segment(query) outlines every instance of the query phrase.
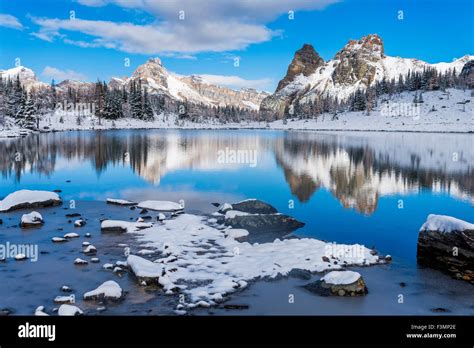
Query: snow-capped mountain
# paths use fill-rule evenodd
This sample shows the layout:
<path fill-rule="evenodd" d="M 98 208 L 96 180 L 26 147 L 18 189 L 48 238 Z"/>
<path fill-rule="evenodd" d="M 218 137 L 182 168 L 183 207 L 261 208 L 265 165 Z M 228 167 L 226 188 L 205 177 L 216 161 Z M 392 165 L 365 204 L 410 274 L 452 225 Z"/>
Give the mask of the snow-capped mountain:
<path fill-rule="evenodd" d="M 20 81 L 27 90 L 34 88 L 38 89 L 47 87 L 48 85 L 38 80 L 34 71 L 26 67 L 22 66 L 17 66 L 17 67 L 5 70 L 0 70 L 0 77 L 3 79 L 9 79 L 14 81 L 19 75 Z"/>
<path fill-rule="evenodd" d="M 141 81 L 142 87 L 147 89 L 148 93 L 164 95 L 175 101 L 186 101 L 193 104 L 203 104 L 207 106 L 232 106 L 243 109 L 252 110 L 258 110 L 261 103 L 264 98 L 269 96 L 269 93 L 259 91 L 249 88 L 244 88 L 240 90 L 234 90 L 230 88 L 213 84 L 207 81 L 202 77 L 198 75 L 184 76 L 172 73 L 165 68 L 159 58 L 151 58 L 144 64 L 139 66 L 134 72 L 131 77 L 113 77 L 108 84 L 110 88 L 120 89 L 124 87 L 127 89 L 130 88 L 131 83 Z M 9 78 L 13 80 L 19 76 L 21 82 L 29 92 L 33 88 L 50 88 L 50 85 L 39 81 L 32 69 L 21 66 L 7 70 L 0 70 L 0 76 L 5 79 Z M 57 89 L 66 93 L 69 89 L 81 93 L 87 93 L 93 91 L 95 84 L 90 82 L 86 82 L 71 80 L 64 80 L 56 85 Z"/>
<path fill-rule="evenodd" d="M 417 72 L 429 67 L 434 68 L 443 73 L 449 69 L 455 69 L 459 73 L 467 62 L 474 59 L 474 56 L 465 56 L 450 63 L 443 63 L 431 64 L 417 59 L 386 56 L 384 52 L 383 40 L 376 33 L 362 37 L 360 40 L 351 40 L 331 60 L 324 62 L 311 45 L 305 44 L 303 48 L 296 52 L 294 58 L 288 68 L 287 74 L 280 82 L 274 94 L 263 101 L 261 105 L 261 110 L 275 113 L 281 117 L 288 106 L 296 102 L 305 103 L 313 100 L 318 95 L 325 95 L 336 96 L 341 100 L 346 99 L 358 89 L 364 89 L 368 86 L 373 85 L 376 81 L 396 79 L 401 75 L 406 75 L 409 71 Z"/>
<path fill-rule="evenodd" d="M 245 109 L 249 109 L 258 110 L 260 104 L 263 99 L 269 95 L 267 92 L 261 92 L 251 89 L 234 90 L 223 86 L 212 84 L 207 81 L 199 75 L 183 76 L 168 71 L 163 65 L 159 58 L 151 58 L 144 64 L 139 66 L 134 72 L 130 78 L 112 78 L 109 85 L 114 88 L 129 87 L 131 83 L 141 81 L 143 87 L 147 87 L 148 92 L 152 94 L 161 94 L 177 101 L 185 101 L 197 104 L 203 104 L 209 106 L 224 106 L 228 105 Z"/>

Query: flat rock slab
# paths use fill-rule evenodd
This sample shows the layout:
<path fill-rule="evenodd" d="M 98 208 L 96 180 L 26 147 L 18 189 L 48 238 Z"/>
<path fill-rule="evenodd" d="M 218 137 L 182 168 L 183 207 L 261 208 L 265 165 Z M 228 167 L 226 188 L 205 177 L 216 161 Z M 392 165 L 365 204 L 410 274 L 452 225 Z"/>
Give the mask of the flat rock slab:
<path fill-rule="evenodd" d="M 21 190 L 12 193 L 0 201 L 0 212 L 4 212 L 21 209 L 43 207 L 48 207 L 60 205 L 62 201 L 57 193 L 46 191 Z"/>
<path fill-rule="evenodd" d="M 274 214 L 278 212 L 274 207 L 269 204 L 259 200 L 255 199 L 250 199 L 239 202 L 231 204 L 233 210 L 236 210 L 253 214 Z"/>
<path fill-rule="evenodd" d="M 225 225 L 232 226 L 232 228 L 243 229 L 247 230 L 250 232 L 290 232 L 295 230 L 304 226 L 305 224 L 289 216 L 281 214 L 248 214 L 246 215 L 231 215 L 225 219 Z"/>

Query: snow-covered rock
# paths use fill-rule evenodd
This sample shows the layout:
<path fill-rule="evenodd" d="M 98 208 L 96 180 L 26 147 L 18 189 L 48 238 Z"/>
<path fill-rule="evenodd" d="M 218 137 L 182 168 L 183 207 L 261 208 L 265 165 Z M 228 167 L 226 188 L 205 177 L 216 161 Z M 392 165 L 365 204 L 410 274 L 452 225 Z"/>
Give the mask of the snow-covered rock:
<path fill-rule="evenodd" d="M 83 313 L 83 311 L 79 308 L 76 306 L 68 304 L 63 304 L 59 307 L 58 311 L 58 315 L 61 316 L 71 316 L 82 315 Z"/>
<path fill-rule="evenodd" d="M 101 224 L 101 228 L 102 232 L 133 232 L 142 229 L 150 228 L 153 225 L 150 223 L 134 222 L 136 223 L 126 221 L 114 220 L 104 220 Z"/>
<path fill-rule="evenodd" d="M 249 235 L 249 233 L 247 230 L 243 229 L 235 229 L 231 228 L 231 229 L 226 230 L 225 235 L 230 238 L 237 239 L 241 239 Z"/>
<path fill-rule="evenodd" d="M 319 280 L 315 282 L 307 284 L 303 287 L 310 291 L 323 296 L 363 296 L 367 294 L 367 288 L 362 277 L 358 272 L 350 271 L 331 271 Z"/>
<path fill-rule="evenodd" d="M 73 303 L 75 302 L 75 298 L 74 295 L 69 295 L 71 296 L 57 296 L 54 298 L 54 302 L 57 303 L 63 304 L 64 303 Z"/>
<path fill-rule="evenodd" d="M 74 224 L 75 227 L 82 227 L 86 225 L 86 221 L 82 219 L 79 219 L 75 221 Z"/>
<path fill-rule="evenodd" d="M 138 203 L 138 208 L 157 211 L 166 212 L 172 212 L 179 211 L 183 210 L 183 207 L 178 203 L 173 202 L 169 201 L 165 201 L 147 200 L 149 201 L 145 201 Z"/>
<path fill-rule="evenodd" d="M 67 239 L 78 238 L 79 236 L 79 234 L 72 232 L 65 234 L 63 237 Z"/>
<path fill-rule="evenodd" d="M 47 207 L 51 206 L 60 205 L 62 202 L 58 195 L 54 192 L 44 191 L 21 190 L 12 193 L 0 201 L 0 212 L 4 212 L 12 210 L 29 208 L 42 207 Z"/>
<path fill-rule="evenodd" d="M 111 300 L 119 300 L 122 296 L 122 290 L 118 283 L 112 280 L 110 280 L 105 282 L 95 289 L 84 294 L 84 300 L 104 300 L 102 299 Z"/>
<path fill-rule="evenodd" d="M 95 255 L 97 252 L 97 250 L 95 246 L 91 244 L 86 247 L 85 248 L 83 251 L 84 254 L 89 255 Z"/>
<path fill-rule="evenodd" d="M 137 203 L 130 201 L 122 199 L 116 199 L 108 198 L 106 202 L 109 204 L 117 205 L 130 206 L 136 205 Z"/>
<path fill-rule="evenodd" d="M 26 260 L 27 258 L 27 256 L 26 255 L 22 253 L 19 253 L 15 255 L 15 260 L 19 261 Z"/>
<path fill-rule="evenodd" d="M 59 243 L 66 242 L 67 240 L 67 238 L 61 237 L 52 237 L 51 240 L 54 243 Z"/>
<path fill-rule="evenodd" d="M 297 268 L 313 272 L 342 269 L 342 265 L 368 265 L 380 263 L 379 256 L 371 254 L 371 250 L 360 245 L 347 245 L 327 243 L 314 239 L 294 239 L 276 240 L 271 243 L 252 244 L 239 242 L 231 238 L 227 238 L 223 232 L 207 224 L 207 218 L 189 214 L 183 214 L 173 219 L 164 221 L 162 225 L 155 225 L 151 228 L 135 232 L 138 241 L 148 248 L 154 248 L 163 255 L 153 262 L 135 255 L 129 255 L 127 263 L 140 282 L 159 282 L 165 292 L 179 291 L 185 294 L 188 305 L 204 301 L 212 305 L 232 293 L 246 287 L 248 281 L 263 278 L 274 278 L 280 275 L 287 275 L 292 269 Z M 337 262 L 337 264 L 329 263 L 322 260 L 323 255 Z"/>
<path fill-rule="evenodd" d="M 80 258 L 76 258 L 74 261 L 74 264 L 79 265 L 87 265 L 88 263 L 89 262 L 85 260 Z"/>
<path fill-rule="evenodd" d="M 467 230 L 474 231 L 474 224 L 455 218 L 450 216 L 430 214 L 425 222 L 420 229 L 420 231 L 435 231 L 449 233 L 455 231 L 461 232 Z"/>
<path fill-rule="evenodd" d="M 35 309 L 34 314 L 36 316 L 48 316 L 50 315 L 45 312 L 45 307 L 43 306 L 39 306 Z"/>
<path fill-rule="evenodd" d="M 23 229 L 24 228 L 39 226 L 45 223 L 44 222 L 44 221 L 41 214 L 38 212 L 34 211 L 28 214 L 23 214 L 21 220 L 20 225 Z"/>
<path fill-rule="evenodd" d="M 417 247 L 417 260 L 420 265 L 436 269 L 445 272 L 458 279 L 464 280 L 474 284 L 474 224 L 449 216 L 430 214 L 425 222 L 420 229 Z"/>

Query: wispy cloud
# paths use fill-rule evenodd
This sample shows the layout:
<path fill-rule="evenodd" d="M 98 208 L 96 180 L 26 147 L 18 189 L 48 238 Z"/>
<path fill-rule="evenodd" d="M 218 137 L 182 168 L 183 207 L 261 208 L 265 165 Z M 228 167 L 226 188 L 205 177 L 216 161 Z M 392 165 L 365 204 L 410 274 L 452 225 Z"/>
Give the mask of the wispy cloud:
<path fill-rule="evenodd" d="M 70 80 L 75 80 L 82 81 L 87 80 L 87 78 L 84 74 L 71 70 L 61 70 L 57 68 L 48 66 L 46 66 L 42 72 L 41 75 L 45 78 L 49 79 L 53 79 L 57 81 Z"/>
<path fill-rule="evenodd" d="M 153 16 L 155 20 L 152 24 L 143 25 L 127 22 L 76 19 L 66 20 L 54 18 L 31 18 L 41 28 L 34 36 L 47 41 L 54 40 L 58 33 L 71 32 L 79 32 L 91 37 L 91 41 L 75 41 L 63 38 L 66 43 L 79 45 L 83 47 L 107 47 L 130 53 L 152 54 L 179 53 L 184 57 L 191 57 L 198 52 L 221 52 L 244 49 L 250 45 L 265 42 L 280 34 L 279 30 L 270 29 L 266 23 L 291 10 L 298 11 L 321 9 L 339 0 L 258 0 L 199 0 L 156 1 L 148 0 L 77 0 L 81 5 L 98 7 L 112 4 L 123 8 L 143 11 Z"/>
<path fill-rule="evenodd" d="M 19 30 L 23 30 L 24 28 L 23 26 L 17 18 L 11 15 L 7 14 L 0 14 L 0 26 L 2 27 L 6 27 Z"/>
<path fill-rule="evenodd" d="M 270 78 L 256 79 L 245 79 L 238 76 L 218 75 L 206 74 L 198 75 L 209 83 L 228 87 L 234 89 L 249 88 L 253 88 L 259 90 L 268 90 L 272 85 L 274 81 Z"/>

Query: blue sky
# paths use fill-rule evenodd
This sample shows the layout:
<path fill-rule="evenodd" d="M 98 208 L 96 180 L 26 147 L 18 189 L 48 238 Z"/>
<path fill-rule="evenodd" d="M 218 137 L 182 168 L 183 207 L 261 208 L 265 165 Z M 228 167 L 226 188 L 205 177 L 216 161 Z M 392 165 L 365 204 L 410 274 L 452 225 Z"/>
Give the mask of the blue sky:
<path fill-rule="evenodd" d="M 20 58 L 22 65 L 32 68 L 43 81 L 50 82 L 53 77 L 58 81 L 69 78 L 93 81 L 99 79 L 109 80 L 113 76 L 129 76 L 137 66 L 143 63 L 150 57 L 159 56 L 169 70 L 181 74 L 208 74 L 216 81 L 237 88 L 245 85 L 272 91 L 285 73 L 295 51 L 305 43 L 311 43 L 324 59 L 330 59 L 351 39 L 357 39 L 370 33 L 377 33 L 383 38 L 387 55 L 418 58 L 432 63 L 451 60 L 474 52 L 473 0 L 386 0 L 261 0 L 257 1 L 245 0 L 72 0 L 0 0 L 0 69 L 14 67 L 16 58 Z M 289 19 L 288 11 L 294 11 L 294 20 Z M 399 11 L 403 11 L 403 20 L 398 19 Z M 234 66 L 235 58 L 239 58 L 239 66 Z M 126 59 L 130 59 L 130 67 L 124 64 Z M 70 20 L 72 10 L 76 19 Z"/>

